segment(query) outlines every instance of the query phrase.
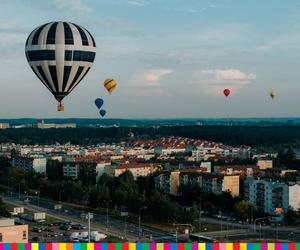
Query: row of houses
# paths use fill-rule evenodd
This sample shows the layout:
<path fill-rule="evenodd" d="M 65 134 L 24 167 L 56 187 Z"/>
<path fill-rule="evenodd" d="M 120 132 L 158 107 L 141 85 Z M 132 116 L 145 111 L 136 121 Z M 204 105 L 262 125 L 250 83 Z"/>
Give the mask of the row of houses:
<path fill-rule="evenodd" d="M 154 173 L 155 188 L 168 195 L 179 196 L 179 189 L 180 185 L 196 185 L 201 188 L 203 192 L 209 193 L 220 194 L 223 192 L 229 192 L 234 196 L 239 196 L 241 190 L 244 194 L 244 198 L 256 205 L 259 210 L 269 214 L 274 214 L 275 208 L 282 208 L 285 212 L 290 205 L 294 210 L 300 209 L 300 185 L 269 181 L 265 179 L 259 179 L 260 176 L 267 171 L 273 171 L 272 160 L 258 160 L 256 165 L 224 166 L 216 166 L 212 169 L 210 162 L 203 162 L 198 164 L 176 165 L 174 170 L 166 170 L 161 163 L 155 163 L 144 162 L 140 163 L 127 161 L 127 162 L 122 161 L 116 164 L 109 160 L 104 161 L 99 158 L 86 156 L 84 157 L 77 157 L 70 161 L 63 162 L 63 176 L 74 180 L 78 179 L 80 171 L 84 167 L 91 167 L 95 168 L 96 180 L 104 173 L 116 177 L 127 171 L 131 172 L 135 180 L 140 176 L 148 176 Z M 13 166 L 22 168 L 27 170 L 31 169 L 38 173 L 46 173 L 47 158 L 21 157 L 12 157 L 11 161 Z M 294 174 L 296 170 L 280 170 L 280 175 L 283 176 L 288 173 Z M 244 186 L 241 184 L 244 179 Z"/>

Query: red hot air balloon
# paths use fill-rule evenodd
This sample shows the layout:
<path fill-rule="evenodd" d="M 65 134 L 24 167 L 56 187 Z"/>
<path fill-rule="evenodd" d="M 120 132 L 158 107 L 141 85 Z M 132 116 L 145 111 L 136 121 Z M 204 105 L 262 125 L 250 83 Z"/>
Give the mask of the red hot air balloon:
<path fill-rule="evenodd" d="M 226 90 L 225 88 L 223 92 L 226 97 L 228 97 L 230 94 L 230 90 L 226 88 Z"/>

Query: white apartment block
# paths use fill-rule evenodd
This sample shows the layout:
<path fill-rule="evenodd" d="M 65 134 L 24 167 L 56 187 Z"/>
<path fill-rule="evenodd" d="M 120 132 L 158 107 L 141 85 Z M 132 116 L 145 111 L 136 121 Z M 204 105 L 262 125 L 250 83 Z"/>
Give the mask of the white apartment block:
<path fill-rule="evenodd" d="M 12 166 L 25 169 L 28 170 L 33 170 L 37 173 L 46 173 L 46 169 L 47 159 L 45 158 L 41 158 L 23 157 L 13 157 L 12 160 Z"/>
<path fill-rule="evenodd" d="M 296 184 L 292 185 L 288 185 L 287 183 L 271 182 L 273 181 L 264 180 L 246 179 L 244 186 L 245 199 L 248 200 L 256 205 L 257 209 L 264 212 L 272 215 L 276 215 L 275 210 L 277 208 L 281 208 L 285 211 L 287 211 L 289 206 L 290 206 L 296 211 L 300 209 L 300 185 Z"/>

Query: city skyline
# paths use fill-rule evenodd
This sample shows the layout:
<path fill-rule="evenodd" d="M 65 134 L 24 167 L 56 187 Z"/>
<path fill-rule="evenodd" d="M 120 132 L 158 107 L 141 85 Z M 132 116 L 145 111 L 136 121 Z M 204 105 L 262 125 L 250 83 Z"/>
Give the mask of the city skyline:
<path fill-rule="evenodd" d="M 246 2 L 209 0 L 203 1 L 119 0 L 113 1 L 77 0 L 29 1 L 25 3 L 19 0 L 1 2 L 0 48 L 2 68 L 0 86 L 0 104 L 3 108 L 0 112 L 0 118 L 33 117 L 55 117 L 60 118 L 75 117 L 98 118 L 98 111 L 94 104 L 94 99 L 99 97 L 104 99 L 108 118 L 135 118 L 238 117 L 299 117 L 300 113 L 297 109 L 298 78 L 299 48 L 299 17 L 300 5 L 298 1 L 263 3 L 256 1 Z M 60 20 L 77 23 L 88 29 L 95 37 L 97 48 L 95 63 L 90 73 L 64 101 L 65 113 L 56 112 L 56 101 L 31 71 L 27 63 L 24 51 L 26 39 L 30 32 L 38 26 L 47 22 Z M 112 95 L 108 94 L 103 86 L 103 80 L 112 77 L 117 80 L 118 86 Z M 232 95 L 226 99 L 222 92 L 224 88 L 231 88 Z M 269 96 L 270 91 L 275 91 L 279 94 L 273 102 Z"/>

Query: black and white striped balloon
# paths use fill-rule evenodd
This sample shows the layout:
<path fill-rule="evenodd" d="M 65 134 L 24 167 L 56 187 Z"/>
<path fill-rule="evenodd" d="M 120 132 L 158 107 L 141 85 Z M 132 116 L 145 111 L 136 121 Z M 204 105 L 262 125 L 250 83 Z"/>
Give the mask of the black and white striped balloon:
<path fill-rule="evenodd" d="M 25 51 L 28 62 L 34 72 L 41 81 L 52 93 L 59 102 L 73 90 L 86 75 L 89 71 L 94 61 L 96 53 L 96 45 L 93 36 L 84 28 L 73 23 L 65 22 L 51 22 L 40 26 L 31 32 L 26 42 Z"/>

